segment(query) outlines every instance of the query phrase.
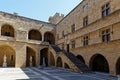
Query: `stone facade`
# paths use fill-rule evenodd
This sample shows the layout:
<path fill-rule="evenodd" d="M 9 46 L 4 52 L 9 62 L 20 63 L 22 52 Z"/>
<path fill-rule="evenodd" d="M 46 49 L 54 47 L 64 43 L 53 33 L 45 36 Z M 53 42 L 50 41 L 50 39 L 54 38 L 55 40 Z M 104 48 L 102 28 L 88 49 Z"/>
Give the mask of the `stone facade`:
<path fill-rule="evenodd" d="M 99 0 L 84 0 L 75 8 L 62 20 L 57 24 L 56 31 L 56 44 L 63 49 L 63 47 L 66 51 L 68 49 L 67 45 L 69 45 L 70 48 L 69 48 L 71 52 L 73 52 L 76 56 L 78 55 L 82 57 L 87 65 L 93 70 L 98 71 L 107 72 L 109 72 L 112 76 L 113 75 L 119 74 L 120 70 L 119 68 L 120 66 L 119 62 L 120 54 L 120 33 L 120 7 L 119 5 L 120 1 L 118 0 L 103 0 L 105 1 Z M 107 71 L 104 69 L 103 70 L 97 69 L 93 69 L 98 67 L 100 66 L 95 67 L 95 63 L 98 64 L 97 62 L 94 61 L 97 55 L 101 55 L 105 60 L 108 65 L 107 68 L 108 68 L 108 71 Z M 110 31 L 110 41 L 103 42 L 102 40 L 104 36 L 103 37 L 102 31 L 109 29 Z M 102 16 L 102 9 L 104 6 L 108 6 L 109 4 L 110 11 L 106 11 L 109 13 L 109 12 L 111 13 L 107 15 L 103 17 Z M 84 36 L 88 36 L 88 41 L 87 45 L 84 45 L 85 40 Z M 87 24 L 86 26 L 82 25 L 84 24 L 84 19 L 87 15 Z M 71 28 L 74 24 L 75 28 L 75 30 L 76 31 L 72 32 Z M 76 42 L 75 43 L 73 48 L 73 46 L 72 41 Z M 103 62 L 99 60 L 99 63 L 102 63 L 104 63 Z M 102 65 L 104 66 L 106 65 Z"/>
<path fill-rule="evenodd" d="M 26 61 L 30 61 L 30 59 L 27 60 L 27 52 L 29 57 L 29 59 L 31 55 L 34 59 L 35 56 L 35 58 L 32 63 L 35 63 L 34 66 L 39 66 L 40 62 L 40 50 L 44 48 L 48 47 L 48 43 L 44 40 L 46 39 L 45 34 L 48 33 L 54 36 L 55 34 L 55 25 L 45 22 L 35 20 L 31 19 L 16 15 L 3 12 L 0 12 L 0 51 L 1 54 L 0 59 L 1 59 L 0 64 L 2 67 L 3 60 L 3 56 L 6 55 L 7 55 L 7 59 L 8 67 L 11 66 L 20 67 L 24 67 L 28 66 L 26 64 L 28 63 L 29 66 L 29 62 Z M 32 33 L 33 31 L 33 35 Z"/>
<path fill-rule="evenodd" d="M 118 0 L 83 0 L 80 4 L 73 9 L 69 14 L 64 17 L 64 15 L 59 15 L 61 14 L 57 13 L 52 17 L 49 18 L 49 23 L 28 18 L 20 16 L 17 14 L 11 14 L 3 12 L 0 12 L 0 55 L 1 53 L 0 60 L 0 66 L 4 65 L 3 64 L 3 60 L 5 55 L 7 56 L 7 66 L 10 67 L 24 67 L 35 66 L 37 67 L 41 65 L 42 66 L 54 66 L 66 68 L 69 68 L 74 71 L 81 71 L 62 51 L 60 52 L 55 51 L 51 45 L 55 44 L 65 51 L 72 52 L 82 63 L 83 64 L 84 63 L 90 68 L 94 71 L 106 72 L 111 74 L 112 75 L 120 74 L 120 20 L 120 7 L 119 5 L 120 1 Z"/>

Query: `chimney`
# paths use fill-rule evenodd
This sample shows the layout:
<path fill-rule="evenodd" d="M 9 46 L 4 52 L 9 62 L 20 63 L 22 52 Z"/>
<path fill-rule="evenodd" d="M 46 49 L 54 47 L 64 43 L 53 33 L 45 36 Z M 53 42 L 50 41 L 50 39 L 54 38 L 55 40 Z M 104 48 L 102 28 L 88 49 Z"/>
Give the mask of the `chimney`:
<path fill-rule="evenodd" d="M 13 15 L 18 16 L 18 13 L 14 12 Z"/>

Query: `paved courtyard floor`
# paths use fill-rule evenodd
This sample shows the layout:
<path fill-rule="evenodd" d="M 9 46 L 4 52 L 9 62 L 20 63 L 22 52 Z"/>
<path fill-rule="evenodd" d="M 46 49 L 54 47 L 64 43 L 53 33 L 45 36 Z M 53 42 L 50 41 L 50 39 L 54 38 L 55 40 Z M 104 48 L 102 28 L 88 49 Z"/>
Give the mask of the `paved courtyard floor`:
<path fill-rule="evenodd" d="M 111 76 L 108 74 L 98 72 L 90 73 L 83 73 L 85 74 L 72 72 L 69 70 L 67 70 L 59 68 L 48 68 L 50 67 L 46 68 L 41 69 L 43 68 L 37 68 L 31 67 L 33 68 L 0 68 L 0 80 L 119 80 L 116 75 L 116 77 Z"/>

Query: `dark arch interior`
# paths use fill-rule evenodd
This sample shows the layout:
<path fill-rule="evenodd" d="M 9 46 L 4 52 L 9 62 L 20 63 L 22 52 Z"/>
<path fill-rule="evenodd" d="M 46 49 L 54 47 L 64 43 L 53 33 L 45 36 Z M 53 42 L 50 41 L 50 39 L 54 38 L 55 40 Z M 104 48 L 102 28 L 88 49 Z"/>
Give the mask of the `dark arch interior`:
<path fill-rule="evenodd" d="M 119 58 L 116 64 L 116 74 L 120 74 L 120 58 Z"/>
<path fill-rule="evenodd" d="M 42 38 L 41 33 L 37 30 L 33 30 L 29 31 L 29 33 L 28 38 L 32 40 L 42 40 Z"/>
<path fill-rule="evenodd" d="M 3 67 L 4 59 L 5 56 L 7 58 L 5 58 L 7 65 L 6 63 L 7 67 L 15 67 L 16 55 L 16 54 L 13 48 L 7 45 L 0 45 L 0 67 Z"/>
<path fill-rule="evenodd" d="M 70 69 L 69 65 L 66 63 L 64 63 L 64 66 L 66 69 Z"/>
<path fill-rule="evenodd" d="M 35 51 L 29 47 L 27 47 L 26 54 L 27 52 L 26 61 L 26 65 L 27 67 L 32 66 L 36 66 L 36 58 Z"/>
<path fill-rule="evenodd" d="M 62 67 L 62 60 L 59 56 L 57 59 L 57 67 Z"/>
<path fill-rule="evenodd" d="M 51 44 L 55 44 L 55 38 L 53 34 L 49 32 L 46 32 L 44 35 L 44 41 L 49 42 Z"/>
<path fill-rule="evenodd" d="M 5 36 L 14 37 L 14 28 L 10 25 L 6 25 L 8 24 L 4 25 L 1 27 L 1 35 Z"/>
<path fill-rule="evenodd" d="M 47 67 L 48 65 L 48 48 L 45 48 L 41 50 L 40 53 L 40 65 L 43 65 Z"/>
<path fill-rule="evenodd" d="M 108 73 L 109 71 L 109 66 L 107 61 L 104 56 L 103 56 L 99 54 L 98 55 L 94 55 L 91 60 L 90 62 L 90 66 L 93 71 L 106 72 Z"/>
<path fill-rule="evenodd" d="M 85 62 L 82 56 L 78 55 L 76 56 L 81 62 L 85 63 Z"/>

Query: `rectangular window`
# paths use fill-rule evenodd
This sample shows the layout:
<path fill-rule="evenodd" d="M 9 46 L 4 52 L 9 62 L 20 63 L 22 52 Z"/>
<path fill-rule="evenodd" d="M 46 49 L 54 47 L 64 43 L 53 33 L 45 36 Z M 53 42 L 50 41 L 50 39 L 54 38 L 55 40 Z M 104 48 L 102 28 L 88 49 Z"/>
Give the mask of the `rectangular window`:
<path fill-rule="evenodd" d="M 71 43 L 72 48 L 75 48 L 75 41 L 74 39 Z"/>
<path fill-rule="evenodd" d="M 89 36 L 84 36 L 83 39 L 83 46 L 87 46 L 89 43 Z"/>
<path fill-rule="evenodd" d="M 74 23 L 71 27 L 71 31 L 72 33 L 75 32 L 75 25 Z"/>
<path fill-rule="evenodd" d="M 102 17 L 104 17 L 110 14 L 110 3 L 105 4 L 107 5 L 102 6 Z"/>
<path fill-rule="evenodd" d="M 87 16 L 83 18 L 83 27 L 87 26 L 88 24 L 88 16 Z"/>
<path fill-rule="evenodd" d="M 87 12 L 88 10 L 88 4 L 87 4 L 83 6 L 83 12 Z"/>
<path fill-rule="evenodd" d="M 110 41 L 111 38 L 110 34 L 110 32 L 111 34 L 110 29 L 105 29 L 107 30 L 102 31 L 102 42 L 106 42 Z"/>

